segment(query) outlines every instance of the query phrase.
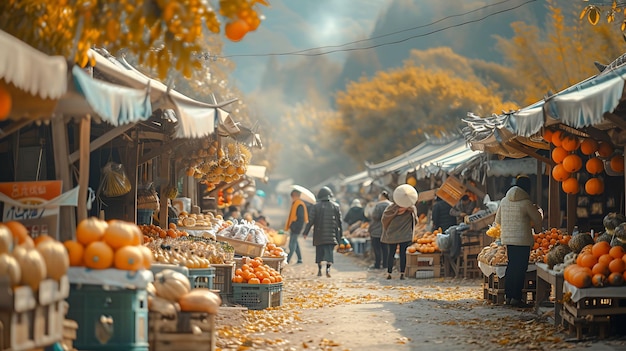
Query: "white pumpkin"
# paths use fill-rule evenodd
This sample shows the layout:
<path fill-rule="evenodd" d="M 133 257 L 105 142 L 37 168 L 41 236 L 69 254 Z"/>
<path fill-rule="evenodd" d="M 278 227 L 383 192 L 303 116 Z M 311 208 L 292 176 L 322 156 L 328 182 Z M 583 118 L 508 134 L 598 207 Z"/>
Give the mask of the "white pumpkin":
<path fill-rule="evenodd" d="M 13 239 L 11 230 L 5 225 L 0 223 L 0 254 L 4 253 L 8 253 L 11 252 L 13 244 Z"/>
<path fill-rule="evenodd" d="M 69 268 L 69 255 L 63 244 L 55 240 L 47 240 L 41 242 L 36 246 L 36 250 L 41 254 L 45 262 L 46 266 L 47 277 L 58 281 L 66 274 Z"/>
<path fill-rule="evenodd" d="M 13 256 L 19 264 L 21 271 L 21 276 L 20 285 L 27 285 L 31 287 L 33 291 L 37 291 L 42 280 L 46 278 L 47 272 L 47 268 L 43 257 L 36 249 L 23 245 L 18 245 L 13 251 Z"/>
<path fill-rule="evenodd" d="M 165 269 L 155 275 L 154 285 L 156 290 L 157 295 L 173 302 L 178 302 L 180 297 L 188 293 L 191 289 L 190 283 L 188 277 L 181 273 L 170 269 Z"/>
<path fill-rule="evenodd" d="M 0 276 L 8 276 L 10 285 L 13 287 L 19 285 L 21 278 L 21 269 L 16 259 L 10 255 L 6 253 L 0 253 Z"/>

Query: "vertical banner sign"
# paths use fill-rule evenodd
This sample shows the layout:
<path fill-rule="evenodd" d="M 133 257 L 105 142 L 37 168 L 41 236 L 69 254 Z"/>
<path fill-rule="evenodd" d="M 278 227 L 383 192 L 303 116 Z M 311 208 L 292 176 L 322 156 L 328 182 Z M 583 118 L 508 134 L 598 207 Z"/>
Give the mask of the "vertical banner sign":
<path fill-rule="evenodd" d="M 22 208 L 14 204 L 4 203 L 2 214 L 2 221 L 19 221 L 27 227 L 32 237 L 36 237 L 42 234 L 47 234 L 55 238 L 59 230 L 59 206 L 47 208 Z M 12 199 L 20 203 L 27 205 L 37 205 L 51 200 L 61 195 L 62 191 L 62 181 L 36 181 L 0 183 L 0 192 Z"/>

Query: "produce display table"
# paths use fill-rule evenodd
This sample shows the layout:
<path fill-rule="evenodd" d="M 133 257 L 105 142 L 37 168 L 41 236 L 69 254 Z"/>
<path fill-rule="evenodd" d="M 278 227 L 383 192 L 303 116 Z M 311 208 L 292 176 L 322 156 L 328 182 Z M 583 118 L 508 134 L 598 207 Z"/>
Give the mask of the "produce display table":
<path fill-rule="evenodd" d="M 70 267 L 67 273 L 70 284 L 101 285 L 99 286 L 139 289 L 145 289 L 154 279 L 153 271 L 147 270 L 129 271 L 114 269 L 105 269 L 95 270 L 83 267 Z"/>
<path fill-rule="evenodd" d="M 612 318 L 617 315 L 626 315 L 626 286 L 597 288 L 593 287 L 581 289 L 577 288 L 566 281 L 563 284 L 564 296 L 569 296 L 561 312 L 564 322 L 569 328 L 570 332 L 575 333 L 578 339 L 582 339 L 586 331 L 589 333 L 599 333 L 599 338 L 603 338 L 608 335 L 611 324 Z"/>
<path fill-rule="evenodd" d="M 562 271 L 558 273 L 548 268 L 547 264 L 541 263 L 536 263 L 537 269 L 537 276 L 536 297 L 537 301 L 535 306 L 535 310 L 538 314 L 541 303 L 549 300 L 551 294 L 554 293 L 554 314 L 555 326 L 560 326 L 562 323 L 561 311 L 563 307 L 562 303 L 563 297 L 563 286 L 564 280 Z"/>
<path fill-rule="evenodd" d="M 477 263 L 484 276 L 483 287 L 484 295 L 484 299 L 496 304 L 504 304 L 505 300 L 505 283 L 506 265 L 502 265 L 492 266 L 481 262 Z M 536 300 L 536 276 L 537 266 L 534 264 L 529 264 L 527 269 L 523 291 L 526 303 Z"/>

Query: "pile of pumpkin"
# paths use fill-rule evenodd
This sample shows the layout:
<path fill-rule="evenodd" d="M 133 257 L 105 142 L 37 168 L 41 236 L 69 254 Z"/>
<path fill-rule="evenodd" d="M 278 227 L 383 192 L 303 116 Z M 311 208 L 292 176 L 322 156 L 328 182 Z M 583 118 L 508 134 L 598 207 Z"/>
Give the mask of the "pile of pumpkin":
<path fill-rule="evenodd" d="M 170 222 L 167 230 L 153 224 L 149 225 L 138 225 L 143 235 L 143 242 L 146 243 L 158 238 L 167 238 L 165 237 L 175 238 L 189 236 L 189 235 L 186 231 L 182 231 L 177 228 L 176 224 Z"/>
<path fill-rule="evenodd" d="M 267 243 L 263 254 L 264 257 L 277 258 L 284 257 L 285 253 L 283 249 L 275 244 L 270 242 L 271 243 Z"/>
<path fill-rule="evenodd" d="M 437 234 L 441 233 L 441 229 L 437 229 L 431 232 L 426 232 L 420 237 L 413 237 L 413 243 L 406 249 L 407 253 L 414 253 L 418 252 L 423 253 L 432 253 L 440 251 L 436 241 Z"/>
<path fill-rule="evenodd" d="M 530 255 L 529 262 L 533 263 L 540 262 L 546 262 L 548 252 L 554 247 L 558 245 L 563 245 L 567 246 L 572 236 L 568 235 L 559 229 L 555 228 L 551 228 L 537 234 L 533 234 L 534 242 Z"/>
<path fill-rule="evenodd" d="M 203 288 L 192 288 L 188 276 L 170 269 L 166 269 L 155 274 L 153 283 L 148 284 L 147 290 L 148 294 L 148 309 L 153 312 L 157 312 L 161 314 L 165 317 L 174 319 L 177 315 L 179 311 L 188 312 L 203 312 L 211 314 L 216 314 L 221 304 L 221 299 L 219 295 L 209 289 Z"/>
<path fill-rule="evenodd" d="M 599 241 L 595 243 L 586 245 L 580 252 L 576 258 L 574 263 L 567 266 L 563 272 L 565 280 L 569 283 L 578 288 L 613 286 L 619 286 L 623 285 L 626 278 L 626 257 L 622 246 L 611 246 L 607 241 Z"/>
<path fill-rule="evenodd" d="M 176 239 L 167 237 L 163 239 L 156 239 L 143 245 L 152 253 L 154 261 L 163 264 L 170 264 L 182 266 L 189 268 L 206 268 L 213 264 L 224 264 L 227 254 L 223 249 L 221 244 L 214 241 L 197 237 L 192 237 Z"/>
<path fill-rule="evenodd" d="M 279 283 L 283 281 L 283 278 L 280 273 L 273 268 L 263 263 L 263 259 L 260 257 L 255 257 L 254 259 L 247 257 L 242 257 L 242 267 L 236 269 L 234 277 L 232 279 L 233 284 L 234 283 L 263 284 L 268 284 Z"/>
<path fill-rule="evenodd" d="M 588 175 L 580 179 L 585 181 L 584 186 L 585 193 L 589 195 L 598 195 L 604 193 L 604 182 L 600 175 L 605 171 L 620 173 L 624 173 L 624 156 L 620 153 L 616 153 L 612 145 L 607 142 L 602 141 L 598 142 L 590 138 L 582 139 L 575 135 L 571 134 L 567 134 L 560 130 L 553 131 L 548 129 L 543 133 L 543 138 L 554 145 L 551 155 L 553 161 L 557 163 L 552 170 L 552 177 L 561 183 L 562 190 L 568 194 L 577 194 L 580 190 L 579 180 L 576 174 L 584 165 Z M 585 162 L 583 156 L 588 159 Z"/>
<path fill-rule="evenodd" d="M 153 260 L 152 252 L 146 247 L 142 245 L 143 233 L 136 224 L 120 220 L 101 220 L 95 217 L 90 217 L 80 221 L 76 229 L 76 240 L 68 240 L 63 243 L 67 249 L 71 266 L 82 266 L 93 269 L 104 269 L 113 268 L 131 271 L 150 268 Z"/>
<path fill-rule="evenodd" d="M 11 287 L 29 286 L 33 291 L 37 291 L 42 280 L 47 279 L 53 279 L 58 281 L 66 274 L 69 267 L 69 258 L 63 244 L 47 235 L 42 235 L 34 239 L 30 237 L 27 228 L 19 222 L 14 221 L 0 223 L 0 277 L 8 277 L 8 282 Z"/>

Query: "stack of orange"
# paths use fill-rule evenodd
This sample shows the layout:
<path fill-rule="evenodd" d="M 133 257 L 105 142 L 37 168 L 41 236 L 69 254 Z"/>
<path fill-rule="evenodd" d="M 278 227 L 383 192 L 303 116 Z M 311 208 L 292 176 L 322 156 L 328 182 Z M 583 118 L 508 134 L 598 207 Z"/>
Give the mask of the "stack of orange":
<path fill-rule="evenodd" d="M 553 247 L 557 245 L 557 244 L 568 245 L 571 236 L 564 233 L 559 229 L 555 228 L 551 228 L 540 233 L 533 235 L 534 239 L 534 244 L 531 251 L 531 257 L 535 257 L 534 262 L 544 262 L 545 256 L 549 251 Z"/>
<path fill-rule="evenodd" d="M 136 224 L 119 220 L 104 221 L 94 217 L 90 217 L 81 221 L 78 225 L 76 231 L 76 240 L 68 240 L 63 243 L 67 250 L 70 260 L 70 266 L 82 266 L 93 269 L 104 269 L 113 268 L 124 270 L 135 271 L 141 269 L 149 269 L 152 263 L 153 255 L 149 248 L 142 246 L 143 234 Z"/>
<path fill-rule="evenodd" d="M 266 246 L 265 250 L 263 255 L 269 257 L 277 258 L 278 257 L 283 257 L 284 255 L 284 250 L 280 247 L 276 246 L 276 244 L 272 243 L 267 243 Z"/>
<path fill-rule="evenodd" d="M 613 286 L 619 286 L 623 285 L 626 278 L 626 256 L 622 247 L 618 246 L 611 247 L 609 243 L 604 241 L 600 241 L 592 245 L 587 245 L 580 253 L 577 257 L 576 263 L 565 268 L 564 273 L 564 279 L 571 284 L 579 288 L 584 288 L 592 286 L 601 287 L 608 285 Z"/>
<path fill-rule="evenodd" d="M 242 264 L 242 267 L 235 270 L 235 275 L 232 279 L 233 284 L 234 283 L 263 284 L 269 284 L 282 282 L 282 277 L 279 272 L 263 263 L 263 259 L 261 257 L 257 257 L 249 260 Z"/>
<path fill-rule="evenodd" d="M 139 227 L 143 234 L 143 238 L 144 242 L 149 242 L 156 238 L 165 238 L 167 237 L 176 238 L 190 235 L 185 231 L 182 231 L 177 228 L 176 224 L 170 222 L 167 230 L 164 229 L 156 225 L 140 225 Z"/>
<path fill-rule="evenodd" d="M 441 233 L 441 229 L 437 229 L 432 232 L 428 232 L 424 233 L 421 237 L 414 238 L 413 241 L 414 243 L 407 248 L 407 252 L 410 253 L 420 252 L 423 253 L 430 253 L 439 252 L 439 248 L 436 242 L 437 233 Z"/>

